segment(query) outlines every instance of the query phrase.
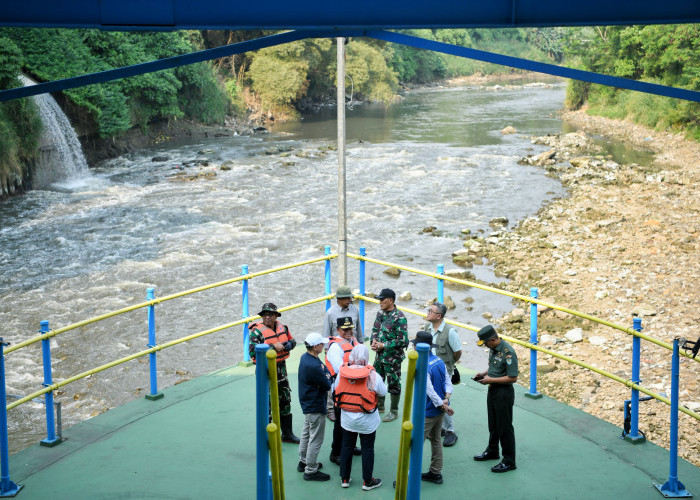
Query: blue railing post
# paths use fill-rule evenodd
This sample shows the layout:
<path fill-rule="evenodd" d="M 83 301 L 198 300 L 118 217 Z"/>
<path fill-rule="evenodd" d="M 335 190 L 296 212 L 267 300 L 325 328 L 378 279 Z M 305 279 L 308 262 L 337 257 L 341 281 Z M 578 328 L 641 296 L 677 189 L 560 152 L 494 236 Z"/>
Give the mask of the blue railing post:
<path fill-rule="evenodd" d="M 9 465 L 9 452 L 8 429 L 6 399 L 7 395 L 6 390 L 4 347 L 9 344 L 0 337 L 0 376 L 2 379 L 0 382 L 0 402 L 2 402 L 2 407 L 0 410 L 0 497 L 12 497 L 16 495 L 22 487 L 22 485 L 17 485 L 10 480 Z"/>
<path fill-rule="evenodd" d="M 330 258 L 325 259 L 325 295 L 331 294 L 331 265 Z M 324 255 L 329 256 L 331 252 L 331 246 L 325 246 Z M 327 299 L 325 303 L 325 310 L 328 311 L 331 306 L 331 300 Z"/>
<path fill-rule="evenodd" d="M 250 316 L 249 311 L 249 279 L 244 279 L 242 283 L 242 314 L 241 318 L 246 318 Z M 243 357 L 243 363 L 248 365 L 251 363 L 251 359 L 249 351 L 250 342 L 249 335 L 249 323 L 247 322 L 243 324 L 243 346 L 244 350 Z M 248 274 L 248 265 L 241 265 L 241 275 L 244 276 Z"/>
<path fill-rule="evenodd" d="M 437 279 L 437 301 L 444 304 L 444 279 Z M 437 264 L 437 274 L 444 275 L 444 264 Z"/>
<path fill-rule="evenodd" d="M 157 382 L 157 366 L 156 353 L 152 351 L 149 355 L 150 381 L 150 393 L 145 396 L 146 399 L 151 400 L 157 400 L 164 397 L 164 393 L 158 393 Z M 154 348 L 156 345 L 155 310 L 155 304 L 150 304 L 147 309 L 148 313 L 148 348 Z M 151 301 L 155 299 L 154 288 L 148 288 L 146 300 Z"/>
<path fill-rule="evenodd" d="M 671 405 L 670 414 L 670 440 L 669 445 L 670 465 L 669 480 L 663 485 L 655 484 L 655 486 L 664 497 L 691 497 L 692 495 L 678 479 L 677 471 L 678 459 L 678 425 L 679 377 L 679 339 L 675 338 L 673 344 L 672 367 Z"/>
<path fill-rule="evenodd" d="M 530 349 L 530 387 L 529 392 L 525 393 L 525 396 L 534 399 L 538 399 L 543 397 L 542 393 L 537 392 L 537 349 Z M 530 343 L 534 345 L 538 345 L 537 322 L 537 304 L 533 302 L 530 305 Z M 534 299 L 538 299 L 538 288 L 534 287 L 530 287 L 530 297 Z"/>
<path fill-rule="evenodd" d="M 427 390 L 427 373 L 429 346 L 421 343 L 416 345 L 416 350 L 419 356 L 416 367 L 414 388 L 412 418 L 413 426 L 413 430 L 411 435 L 410 456 L 407 495 L 407 500 L 416 500 L 420 499 L 422 463 L 425 423 L 425 417 Z"/>
<path fill-rule="evenodd" d="M 625 440 L 636 444 L 645 442 L 645 437 L 639 433 L 638 429 L 639 415 L 639 391 L 633 388 L 631 392 L 630 417 L 630 432 L 625 436 Z M 634 336 L 632 345 L 633 349 L 632 358 L 632 371 L 631 382 L 638 384 L 641 382 L 640 374 L 641 340 L 638 336 Z M 642 328 L 642 322 L 641 318 L 633 318 L 633 329 L 637 332 L 641 332 Z"/>
<path fill-rule="evenodd" d="M 266 358 L 266 351 L 271 347 L 267 344 L 258 344 L 255 348 L 256 360 L 261 362 L 256 363 L 256 462 L 257 488 L 257 500 L 268 500 L 272 495 L 270 480 L 269 453 L 269 449 L 267 429 L 269 410 L 269 381 L 268 366 Z"/>
<path fill-rule="evenodd" d="M 363 296 L 365 295 L 366 265 L 366 261 L 360 258 L 359 265 L 359 294 Z M 361 330 L 364 335 L 365 329 L 365 300 L 360 300 L 358 305 L 359 311 L 359 315 L 361 326 Z M 361 256 L 366 256 L 366 247 L 360 247 L 359 252 Z"/>
<path fill-rule="evenodd" d="M 39 442 L 43 446 L 52 447 L 60 443 L 61 439 L 56 437 L 55 429 L 56 429 L 54 409 L 54 404 L 53 391 L 50 391 L 45 394 L 45 408 L 47 432 L 47 438 Z M 52 379 L 51 354 L 50 349 L 50 339 L 45 337 L 42 341 L 42 351 L 44 375 L 44 381 L 43 386 L 48 387 L 53 384 Z M 49 321 L 40 321 L 40 333 L 45 334 L 49 332 Z"/>

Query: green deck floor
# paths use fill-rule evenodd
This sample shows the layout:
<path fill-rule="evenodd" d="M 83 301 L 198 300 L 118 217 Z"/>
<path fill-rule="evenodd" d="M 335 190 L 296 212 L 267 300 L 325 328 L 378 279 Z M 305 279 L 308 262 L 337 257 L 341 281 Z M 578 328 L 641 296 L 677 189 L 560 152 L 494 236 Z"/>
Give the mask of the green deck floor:
<path fill-rule="evenodd" d="M 157 401 L 137 400 L 63 431 L 66 441 L 53 448 L 33 446 L 10 457 L 10 479 L 23 487 L 16 498 L 33 499 L 195 498 L 202 499 L 255 499 L 254 367 L 232 367 L 164 390 L 165 397 Z M 669 474 L 669 452 L 650 443 L 634 445 L 620 439 L 620 428 L 548 398 L 534 400 L 524 397 L 524 388 L 516 385 L 516 405 L 514 411 L 518 470 L 503 474 L 492 474 L 489 469 L 495 462 L 474 462 L 472 456 L 483 451 L 487 442 L 486 388 L 470 381 L 464 373 L 466 382 L 456 388 L 453 398 L 458 444 L 444 450 L 444 485 L 422 484 L 421 498 L 430 499 L 542 499 L 663 499 L 653 484 L 666 482 Z M 329 421 L 320 457 L 332 479 L 323 483 L 306 482 L 296 470 L 298 446 L 282 444 L 287 499 L 310 499 L 314 494 L 338 500 L 362 498 L 391 499 L 394 493 L 391 484 L 395 476 L 400 422 L 381 423 L 375 449 L 375 476 L 384 479 L 384 485 L 368 493 L 361 490 L 361 458 L 354 458 L 351 488 L 341 489 L 337 466 L 328 461 L 333 428 Z M 700 469 L 679 459 L 678 478 L 690 492 L 700 496 Z M 293 393 L 294 430 L 300 435 L 303 420 L 296 393 L 296 369 L 299 353 L 287 361 Z M 424 447 L 423 470 L 427 470 L 430 448 Z"/>

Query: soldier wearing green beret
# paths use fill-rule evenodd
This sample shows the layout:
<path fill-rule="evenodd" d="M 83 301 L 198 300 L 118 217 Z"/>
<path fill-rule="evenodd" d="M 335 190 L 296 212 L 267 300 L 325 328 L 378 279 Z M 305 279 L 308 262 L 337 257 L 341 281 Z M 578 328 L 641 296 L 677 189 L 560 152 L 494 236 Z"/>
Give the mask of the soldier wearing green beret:
<path fill-rule="evenodd" d="M 499 458 L 499 441 L 503 454 L 502 462 L 491 468 L 492 472 L 500 473 L 516 469 L 516 451 L 514 431 L 512 423 L 514 396 L 513 383 L 517 382 L 518 370 L 518 363 L 516 354 L 511 345 L 499 337 L 493 326 L 489 325 L 479 331 L 477 345 L 489 347 L 489 363 L 488 370 L 477 374 L 474 380 L 489 387 L 487 395 L 489 442 L 485 451 L 479 455 L 473 456 L 476 461 L 494 460 Z"/>

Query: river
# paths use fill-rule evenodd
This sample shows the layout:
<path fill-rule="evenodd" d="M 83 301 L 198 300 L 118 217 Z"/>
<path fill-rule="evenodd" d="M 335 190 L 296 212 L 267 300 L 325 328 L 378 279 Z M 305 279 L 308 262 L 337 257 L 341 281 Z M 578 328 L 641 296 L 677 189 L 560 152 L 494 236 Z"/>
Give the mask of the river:
<path fill-rule="evenodd" d="M 2 338 L 14 343 L 36 336 L 41 319 L 56 328 L 143 301 L 150 286 L 160 296 L 238 276 L 244 263 L 252 272 L 320 256 L 325 245 L 337 246 L 337 156 L 329 147 L 336 141 L 334 109 L 274 129 L 270 134 L 169 143 L 101 163 L 89 173 L 0 203 L 0 236 Z M 347 175 L 348 249 L 356 254 L 363 245 L 370 257 L 433 271 L 438 263 L 452 269 L 451 252 L 462 248 L 461 230 L 488 235 L 492 217 L 507 217 L 512 225 L 539 210 L 547 201 L 565 194 L 561 184 L 540 168 L 516 164 L 520 157 L 542 151 L 528 137 L 563 131 L 555 112 L 563 106 L 565 86 L 557 84 L 445 88 L 415 91 L 387 109 L 379 105 L 356 105 L 347 111 Z M 140 310 L 52 338 L 53 377 L 55 382 L 147 347 L 146 311 Z M 55 398 L 62 402 L 64 428 L 148 392 L 146 357 L 61 388 Z M 156 306 L 158 343 L 240 319 L 241 285 L 236 284 Z M 165 387 L 242 360 L 242 333 L 239 326 L 158 353 L 159 387 Z M 252 313 L 266 300 L 284 306 L 324 294 L 323 263 L 313 267 L 257 278 L 250 283 Z M 445 289 L 457 305 L 447 316 L 477 326 L 486 325 L 485 312 L 497 317 L 514 307 L 510 299 L 478 291 Z M 6 356 L 8 393 L 24 395 L 39 389 L 43 380 L 39 343 Z M 366 289 L 374 293 L 385 287 L 412 294 L 412 300 L 398 304 L 420 309 L 437 294 L 434 281 L 405 272 L 395 279 L 369 264 Z M 45 437 L 42 406 L 30 402 L 9 412 L 10 447 L 13 452 Z M 282 318 L 301 341 L 307 332 L 321 328 L 324 306 L 320 304 L 305 309 L 285 312 Z M 467 367 L 484 368 L 487 353 L 473 346 L 474 332 L 461 331 Z M 489 265 L 474 267 L 475 276 L 492 284 L 499 281 Z M 357 261 L 348 261 L 349 285 L 358 287 Z M 411 336 L 420 328 L 419 318 L 408 317 Z M 377 307 L 367 306 L 366 322 L 370 328 Z M 421 230 L 434 225 L 444 234 L 436 237 Z M 518 134 L 502 135 L 501 128 L 515 126 Z M 154 156 L 167 156 L 167 161 L 153 162 Z M 207 159 L 208 166 L 188 162 Z M 227 161 L 231 170 L 219 169 Z"/>

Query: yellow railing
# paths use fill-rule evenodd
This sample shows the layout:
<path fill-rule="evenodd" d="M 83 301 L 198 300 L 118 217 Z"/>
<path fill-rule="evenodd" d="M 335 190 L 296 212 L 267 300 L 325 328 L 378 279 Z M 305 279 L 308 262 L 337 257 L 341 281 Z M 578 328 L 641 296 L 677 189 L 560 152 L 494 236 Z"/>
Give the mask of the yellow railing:
<path fill-rule="evenodd" d="M 12 352 L 45 339 L 49 339 L 62 333 L 142 308 L 162 303 L 171 300 L 226 285 L 285 270 L 331 259 L 338 258 L 336 253 L 317 258 L 277 267 L 253 273 L 249 273 L 238 277 L 184 291 L 151 300 L 97 316 L 50 331 L 46 333 L 16 344 L 4 350 L 6 355 Z M 216 331 L 243 323 L 237 322 L 228 326 L 221 327 Z"/>
<path fill-rule="evenodd" d="M 641 333 L 632 329 L 588 314 L 534 298 L 510 292 L 474 282 L 435 273 L 424 271 L 419 269 L 395 264 L 355 254 L 348 254 L 348 256 L 356 259 L 402 270 L 466 286 L 483 290 L 551 308 L 557 310 L 613 328 L 633 336 L 638 337 L 665 348 L 669 350 L 673 350 L 673 346 L 668 343 Z M 679 354 L 700 363 L 700 357 L 693 358 L 690 354 L 682 352 Z M 470 326 L 464 326 L 464 327 L 478 332 L 478 328 Z M 415 311 L 408 311 L 414 313 Z"/>

